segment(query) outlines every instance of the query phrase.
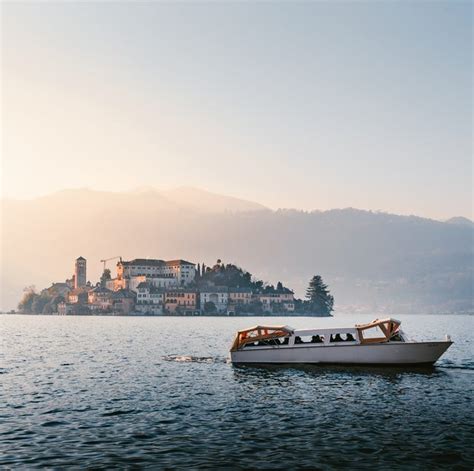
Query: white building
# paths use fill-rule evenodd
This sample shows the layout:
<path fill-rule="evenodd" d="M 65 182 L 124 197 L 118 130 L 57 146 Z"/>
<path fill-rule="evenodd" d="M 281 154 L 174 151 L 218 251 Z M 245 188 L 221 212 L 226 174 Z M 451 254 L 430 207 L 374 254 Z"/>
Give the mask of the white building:
<path fill-rule="evenodd" d="M 124 278 L 129 278 L 135 276 L 151 276 L 161 274 L 163 273 L 163 268 L 165 264 L 164 260 L 152 259 L 135 259 L 131 261 L 124 261 L 120 260 L 117 264 L 117 278 L 121 279 Z"/>
<path fill-rule="evenodd" d="M 295 310 L 294 297 L 294 292 L 286 288 L 283 288 L 283 290 L 276 290 L 272 292 L 258 294 L 258 298 L 262 305 L 264 312 L 273 312 L 273 306 L 276 305 L 280 306 L 282 309 L 288 312 L 292 312 Z"/>
<path fill-rule="evenodd" d="M 135 307 L 136 311 L 146 314 L 150 314 L 159 315 L 163 314 L 164 296 L 164 289 L 157 288 L 150 284 L 145 282 L 141 282 L 136 288 L 137 295 Z"/>
<path fill-rule="evenodd" d="M 195 278 L 196 271 L 195 264 L 180 259 L 178 260 L 166 261 L 155 259 L 135 259 L 131 261 L 119 261 L 117 264 L 117 279 L 119 283 L 123 280 L 130 279 L 137 277 L 146 277 L 146 282 L 151 281 L 155 286 L 164 287 L 185 286 L 190 284 Z M 134 286 L 122 286 L 123 288 L 134 289 Z M 174 278 L 176 283 L 169 280 Z M 143 279 L 137 282 L 138 284 L 142 282 Z"/>
<path fill-rule="evenodd" d="M 190 284 L 195 278 L 196 273 L 195 264 L 188 262 L 184 260 L 178 259 L 179 260 L 166 261 L 164 269 L 163 274 L 168 275 L 175 277 L 178 281 L 178 286 L 185 286 Z"/>
<path fill-rule="evenodd" d="M 200 303 L 201 311 L 204 312 L 206 303 L 213 303 L 219 313 L 225 312 L 228 306 L 229 298 L 228 287 L 208 287 L 200 290 Z"/>
<path fill-rule="evenodd" d="M 136 292 L 139 285 L 144 282 L 147 283 L 156 288 L 161 288 L 165 289 L 170 288 L 174 288 L 178 286 L 178 279 L 172 276 L 166 275 L 156 275 L 150 276 L 142 275 L 140 276 L 133 276 L 126 280 L 128 285 L 128 289 L 132 290 Z"/>

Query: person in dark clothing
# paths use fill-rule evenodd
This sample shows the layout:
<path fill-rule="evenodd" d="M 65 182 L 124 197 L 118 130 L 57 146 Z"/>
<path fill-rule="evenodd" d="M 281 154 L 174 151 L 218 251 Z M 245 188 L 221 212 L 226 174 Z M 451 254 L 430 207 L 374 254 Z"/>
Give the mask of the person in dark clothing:
<path fill-rule="evenodd" d="M 295 338 L 295 342 L 293 343 L 298 344 L 299 344 L 303 343 L 301 339 L 301 337 L 297 336 Z"/>
<path fill-rule="evenodd" d="M 331 337 L 330 342 L 342 342 L 343 340 L 338 332 L 333 338 L 332 334 Z"/>
<path fill-rule="evenodd" d="M 312 343 L 322 343 L 321 337 L 319 335 L 316 335 L 312 336 L 311 344 Z"/>
<path fill-rule="evenodd" d="M 347 333 L 349 334 L 346 334 L 346 341 L 355 341 L 355 339 L 351 333 Z"/>

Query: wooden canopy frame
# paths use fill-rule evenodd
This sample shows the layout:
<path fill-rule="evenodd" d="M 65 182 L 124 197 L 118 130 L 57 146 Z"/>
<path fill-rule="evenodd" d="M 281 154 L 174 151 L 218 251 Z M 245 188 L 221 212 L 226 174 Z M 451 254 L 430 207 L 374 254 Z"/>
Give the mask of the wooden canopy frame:
<path fill-rule="evenodd" d="M 260 326 L 258 325 L 244 330 L 238 331 L 232 344 L 231 351 L 236 351 L 238 350 L 247 344 L 263 340 L 269 340 L 288 336 L 292 333 L 294 329 L 288 326 Z"/>
<path fill-rule="evenodd" d="M 391 318 L 384 319 L 376 319 L 369 323 L 365 324 L 360 324 L 355 326 L 358 332 L 359 339 L 361 344 L 380 343 L 386 342 L 388 341 L 399 332 L 401 322 L 395 319 Z M 383 337 L 369 338 L 364 338 L 363 332 L 369 329 L 376 328 L 378 326 L 384 335 Z"/>

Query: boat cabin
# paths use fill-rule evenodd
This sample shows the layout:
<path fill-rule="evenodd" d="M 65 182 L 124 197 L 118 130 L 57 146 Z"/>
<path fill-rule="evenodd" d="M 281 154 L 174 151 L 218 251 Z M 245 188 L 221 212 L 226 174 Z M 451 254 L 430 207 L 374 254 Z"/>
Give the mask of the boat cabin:
<path fill-rule="evenodd" d="M 400 328 L 400 321 L 390 318 L 379 320 L 377 319 L 367 324 L 362 324 L 349 328 L 307 329 L 294 329 L 289 326 L 256 326 L 237 332 L 237 333 L 230 351 L 262 347 L 305 347 L 359 345 L 389 342 L 405 342 L 406 340 Z"/>

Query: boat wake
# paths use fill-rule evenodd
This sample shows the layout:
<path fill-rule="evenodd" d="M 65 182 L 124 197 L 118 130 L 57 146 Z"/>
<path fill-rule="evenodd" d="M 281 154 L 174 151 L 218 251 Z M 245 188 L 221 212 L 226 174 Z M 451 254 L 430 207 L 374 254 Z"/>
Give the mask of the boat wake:
<path fill-rule="evenodd" d="M 436 365 L 437 367 L 444 369 L 448 369 L 469 370 L 474 370 L 474 362 L 472 361 L 468 361 L 460 363 L 455 363 L 449 360 L 445 360 L 440 362 Z"/>
<path fill-rule="evenodd" d="M 229 361 L 225 358 L 207 357 L 194 356 L 186 355 L 169 355 L 163 357 L 163 360 L 172 362 L 185 363 L 205 363 L 209 364 L 222 363 L 226 363 Z"/>

